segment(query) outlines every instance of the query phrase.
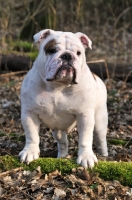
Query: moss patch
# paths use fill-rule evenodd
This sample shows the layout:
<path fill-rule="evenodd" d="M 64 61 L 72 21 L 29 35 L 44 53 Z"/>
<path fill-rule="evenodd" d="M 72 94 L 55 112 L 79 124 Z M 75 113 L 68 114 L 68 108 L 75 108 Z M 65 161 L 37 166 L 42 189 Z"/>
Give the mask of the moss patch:
<path fill-rule="evenodd" d="M 129 141 L 122 140 L 116 139 L 109 139 L 108 142 L 110 144 L 117 145 L 128 146 L 132 145 L 132 141 L 131 140 Z"/>
<path fill-rule="evenodd" d="M 13 41 L 11 44 L 11 49 L 12 47 L 13 51 L 24 52 L 31 52 L 32 50 L 32 52 L 36 51 L 36 49 L 34 45 L 32 45 L 34 44 L 27 41 L 17 40 L 19 41 Z"/>
<path fill-rule="evenodd" d="M 0 156 L 0 171 L 5 171 L 15 168 L 20 167 L 24 167 L 25 169 L 26 165 L 19 162 L 18 158 L 11 156 Z"/>
<path fill-rule="evenodd" d="M 33 61 L 37 58 L 38 54 L 38 51 L 34 52 L 28 52 L 26 53 L 27 57 L 28 57 Z"/>
<path fill-rule="evenodd" d="M 42 171 L 42 173 L 48 173 L 53 171 L 57 169 L 63 173 L 61 174 L 70 173 L 71 173 L 72 168 L 77 168 L 78 166 L 75 159 L 69 159 L 45 158 L 40 158 L 32 162 L 28 165 L 24 164 L 19 162 L 19 158 L 15 157 L 7 156 L 0 156 L 0 170 L 2 171 L 6 171 L 15 168 L 20 167 L 24 167 L 24 169 L 32 170 L 36 169 L 37 166 L 40 166 Z M 126 185 L 132 187 L 132 162 L 113 162 L 99 161 L 99 163 L 91 170 L 89 171 L 94 171 L 99 173 L 99 176 L 105 180 L 116 180 L 120 181 L 123 185 Z"/>
<path fill-rule="evenodd" d="M 126 185 L 132 187 L 132 162 L 113 162 L 99 161 L 98 165 L 95 166 L 93 170 L 99 173 L 99 176 L 105 180 L 116 180 L 120 181 L 123 185 Z"/>
<path fill-rule="evenodd" d="M 116 145 L 123 145 L 123 146 L 127 144 L 127 141 L 116 139 L 111 139 L 107 141 L 109 142 L 108 143 Z"/>

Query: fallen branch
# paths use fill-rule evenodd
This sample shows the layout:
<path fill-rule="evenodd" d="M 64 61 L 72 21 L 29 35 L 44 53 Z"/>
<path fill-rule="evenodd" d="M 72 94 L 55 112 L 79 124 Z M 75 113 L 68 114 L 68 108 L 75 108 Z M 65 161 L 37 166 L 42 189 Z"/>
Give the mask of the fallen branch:
<path fill-rule="evenodd" d="M 13 72 L 2 74 L 0 74 L 0 78 L 1 77 L 13 76 L 16 75 L 25 74 L 29 71 L 26 70 L 22 70 L 24 71 Z"/>
<path fill-rule="evenodd" d="M 11 156 L 0 156 L 0 170 L 5 171 L 10 169 L 10 170 L 14 168 L 23 167 L 23 169 L 34 171 L 39 165 L 41 167 L 41 171 L 46 174 L 54 171 L 57 169 L 63 173 L 71 173 L 73 168 L 77 168 L 78 166 L 76 163 L 75 159 L 71 159 L 45 158 L 40 158 L 32 162 L 28 165 L 26 165 L 22 163 L 20 163 L 18 158 Z M 99 163 L 91 170 L 90 171 L 98 172 L 100 177 L 104 179 L 105 180 L 116 180 L 120 181 L 123 185 L 126 185 L 132 187 L 132 162 L 124 162 L 104 161 L 99 161 Z"/>
<path fill-rule="evenodd" d="M 109 73 L 109 72 L 106 60 L 96 60 L 94 61 L 88 61 L 87 64 L 92 64 L 97 63 L 95 64 L 99 63 L 97 64 L 101 63 L 104 63 L 106 73 L 106 77 L 109 79 L 110 78 Z M 90 70 L 93 72 L 93 69 Z M 95 73 L 97 74 L 96 71 Z M 99 76 L 100 76 L 100 75 L 99 74 Z"/>
<path fill-rule="evenodd" d="M 11 173 L 17 172 L 23 170 L 23 167 L 17 167 L 19 168 L 12 169 L 2 173 L 0 173 L 0 177 L 5 176 Z"/>
<path fill-rule="evenodd" d="M 87 61 L 87 64 L 99 63 L 103 63 L 107 61 L 103 60 L 96 60 L 94 61 Z"/>

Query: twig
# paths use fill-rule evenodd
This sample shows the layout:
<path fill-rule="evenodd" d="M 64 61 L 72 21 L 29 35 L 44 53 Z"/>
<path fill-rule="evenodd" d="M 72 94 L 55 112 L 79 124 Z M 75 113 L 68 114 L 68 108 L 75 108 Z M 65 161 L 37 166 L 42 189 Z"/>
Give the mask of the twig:
<path fill-rule="evenodd" d="M 106 61 L 104 63 L 106 70 L 107 78 L 110 79 L 109 74 L 109 73 Z"/>
<path fill-rule="evenodd" d="M 16 75 L 25 73 L 29 72 L 26 70 L 22 70 L 24 71 L 14 72 L 3 74 L 1 74 L 0 77 L 3 77 Z"/>
<path fill-rule="evenodd" d="M 19 192 L 16 192 L 6 195 L 7 196 L 5 197 L 9 199 L 10 196 L 18 194 L 21 192 L 22 193 L 26 196 L 30 197 L 30 199 L 37 200 L 35 198 L 25 192 L 18 188 L 17 187 L 18 191 Z M 29 189 L 28 188 L 28 190 L 29 190 Z"/>
<path fill-rule="evenodd" d="M 120 18 L 126 13 L 130 10 L 132 9 L 132 5 L 131 7 L 129 7 L 124 10 L 123 11 L 117 18 L 114 24 L 114 26 L 115 28 Z"/>
<path fill-rule="evenodd" d="M 13 155 L 8 152 L 9 151 L 4 150 L 4 152 L 10 156 L 11 156 Z M 8 136 L 7 135 L 7 137 L 8 137 Z"/>
<path fill-rule="evenodd" d="M 95 63 L 106 62 L 105 60 L 97 60 L 93 61 L 88 61 L 85 63 L 92 64 L 90 63 Z"/>
<path fill-rule="evenodd" d="M 126 147 L 132 140 L 132 138 L 128 139 L 130 140 L 123 146 Z"/>
<path fill-rule="evenodd" d="M 126 84 L 128 78 L 132 72 L 132 70 L 131 70 L 126 77 L 126 78 L 124 82 Z"/>
<path fill-rule="evenodd" d="M 5 135 L 8 136 L 8 135 L 5 130 L 1 122 L 0 124 Z"/>
<path fill-rule="evenodd" d="M 97 63 L 104 63 L 106 71 L 107 78 L 109 79 L 109 73 L 106 60 L 96 60 L 94 61 L 89 61 L 85 62 L 88 64 Z"/>
<path fill-rule="evenodd" d="M 19 167 L 14 169 L 1 173 L 0 172 L 0 177 L 3 176 L 4 176 L 10 173 L 17 172 L 23 170 L 23 167 Z"/>
<path fill-rule="evenodd" d="M 23 191 L 19 189 L 19 193 L 20 192 L 24 194 L 34 200 L 36 200 L 36 198 L 35 198 Z"/>

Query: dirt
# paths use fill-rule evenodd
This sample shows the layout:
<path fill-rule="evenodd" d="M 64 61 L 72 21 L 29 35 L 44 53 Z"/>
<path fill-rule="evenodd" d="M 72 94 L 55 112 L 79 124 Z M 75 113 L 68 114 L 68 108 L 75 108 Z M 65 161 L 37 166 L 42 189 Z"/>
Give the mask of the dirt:
<path fill-rule="evenodd" d="M 105 181 L 99 178 L 97 174 L 91 175 L 81 167 L 77 169 L 74 169 L 72 174 L 61 175 L 61 172 L 56 171 L 49 174 L 42 174 L 40 168 L 32 172 L 23 170 L 19 168 L 14 171 L 10 171 L 0 175 L 0 191 L 1 199 L 41 199 L 45 200 L 50 199 L 59 200 L 64 199 L 65 200 L 83 199 L 87 200 L 92 199 L 111 199 L 109 200 L 124 199 L 128 200 L 132 198 L 132 192 L 131 188 L 127 186 L 122 186 L 117 180 L 109 181 Z M 132 82 L 125 83 L 125 82 L 118 80 L 105 80 L 108 92 L 108 105 L 109 121 L 107 138 L 108 142 L 109 156 L 106 160 L 123 161 L 128 162 L 132 161 L 132 142 L 131 138 L 132 128 Z M 21 83 L 24 77 L 25 76 L 6 76 L 4 77 L 0 77 L 0 97 L 1 95 L 0 104 L 0 155 L 16 155 L 23 149 L 25 140 L 24 135 L 24 131 L 21 124 L 20 115 L 20 91 Z M 41 157 L 57 157 L 57 146 L 53 139 L 51 130 L 45 129 L 42 124 L 40 132 L 40 141 Z M 69 153 L 68 157 L 73 157 L 77 156 L 78 142 L 78 135 L 76 129 L 73 132 L 68 134 L 69 144 Z M 112 144 L 111 140 L 118 139 L 126 142 L 125 145 L 121 144 Z M 93 145 L 94 153 L 98 153 Z M 97 155 L 98 159 L 103 159 Z"/>

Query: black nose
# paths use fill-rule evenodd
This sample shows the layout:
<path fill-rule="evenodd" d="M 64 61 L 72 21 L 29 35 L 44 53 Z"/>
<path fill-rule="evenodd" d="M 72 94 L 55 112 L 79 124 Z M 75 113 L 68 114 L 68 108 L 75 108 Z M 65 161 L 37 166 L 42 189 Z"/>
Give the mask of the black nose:
<path fill-rule="evenodd" d="M 61 57 L 63 60 L 67 60 L 68 61 L 72 60 L 72 57 L 70 53 L 66 53 L 62 55 L 61 56 Z"/>

